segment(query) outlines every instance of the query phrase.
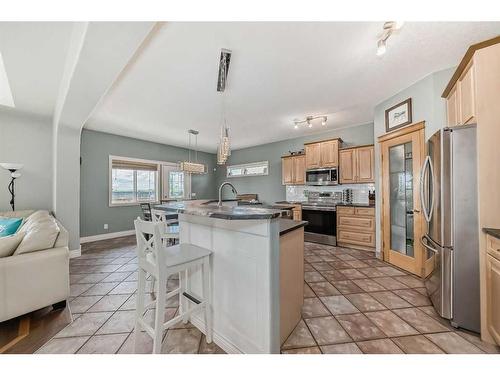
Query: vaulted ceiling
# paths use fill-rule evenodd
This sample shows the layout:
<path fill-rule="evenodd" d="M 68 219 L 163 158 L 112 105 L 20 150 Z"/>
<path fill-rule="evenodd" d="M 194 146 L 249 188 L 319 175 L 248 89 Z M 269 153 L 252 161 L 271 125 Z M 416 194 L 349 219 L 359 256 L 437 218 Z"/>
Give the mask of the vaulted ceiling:
<path fill-rule="evenodd" d="M 174 145 L 185 146 L 187 142 L 187 129 L 200 130 L 198 142 L 201 150 L 216 151 L 223 107 L 225 112 L 234 148 L 241 148 L 322 131 L 321 125 L 293 130 L 292 119 L 319 114 L 328 114 L 327 130 L 372 122 L 375 105 L 432 72 L 457 65 L 469 45 L 500 34 L 500 23 L 449 23 L 407 22 L 401 30 L 389 39 L 387 53 L 381 57 L 376 56 L 376 42 L 384 22 L 258 22 L 184 23 L 175 22 L 158 24 L 103 98 L 86 123 L 86 128 Z M 48 116 L 53 114 L 71 34 L 71 23 L 0 23 L 0 46 L 16 109 Z M 221 47 L 232 50 L 227 89 L 223 95 L 216 93 L 218 62 Z M 114 47 L 102 39 L 103 51 Z"/>

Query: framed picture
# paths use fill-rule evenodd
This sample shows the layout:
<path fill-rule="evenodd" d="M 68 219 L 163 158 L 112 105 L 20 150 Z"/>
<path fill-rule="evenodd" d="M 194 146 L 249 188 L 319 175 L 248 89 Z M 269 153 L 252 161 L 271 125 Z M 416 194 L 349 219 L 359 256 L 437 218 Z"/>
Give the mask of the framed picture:
<path fill-rule="evenodd" d="M 399 128 L 403 127 L 412 123 L 412 105 L 411 98 L 408 99 L 390 108 L 385 111 L 385 120 L 386 132 L 389 132 Z"/>

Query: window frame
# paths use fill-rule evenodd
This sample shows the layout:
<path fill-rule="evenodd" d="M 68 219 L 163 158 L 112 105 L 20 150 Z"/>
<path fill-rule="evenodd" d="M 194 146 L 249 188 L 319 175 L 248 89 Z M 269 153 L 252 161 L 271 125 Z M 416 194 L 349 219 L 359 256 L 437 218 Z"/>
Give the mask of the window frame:
<path fill-rule="evenodd" d="M 265 176 L 269 175 L 269 162 L 270 161 L 266 160 L 264 161 L 254 162 L 227 166 L 226 171 L 226 177 L 229 178 L 253 177 L 261 176 Z M 248 168 L 259 166 L 266 167 L 266 173 L 251 174 L 231 175 L 229 173 L 231 168 L 232 169 L 236 169 L 240 168 L 244 170 L 247 168 Z"/>
<path fill-rule="evenodd" d="M 108 201 L 109 207 L 139 206 L 142 203 L 159 204 L 161 192 L 160 193 L 161 183 L 161 165 L 166 162 L 163 162 L 145 159 L 133 158 L 113 155 L 109 155 L 108 176 Z M 156 200 L 152 201 L 141 201 L 129 202 L 117 203 L 112 201 L 113 175 L 112 169 L 113 160 L 119 160 L 139 163 L 152 164 L 156 164 L 156 169 L 157 175 L 155 183 L 156 193 Z M 137 180 L 136 173 L 134 173 L 134 190 L 137 186 Z"/>
<path fill-rule="evenodd" d="M 167 167 L 176 169 L 176 171 L 182 172 L 179 168 L 179 164 L 175 163 L 163 162 L 161 168 L 161 196 L 160 200 L 165 199 L 171 199 L 176 200 L 180 198 L 172 198 L 170 195 L 170 190 L 168 184 L 168 177 L 169 171 L 166 172 L 167 176 L 165 176 L 165 171 L 163 167 Z M 184 172 L 184 197 L 181 199 L 191 199 L 192 195 L 191 188 L 191 174 Z M 167 182 L 167 186 L 164 186 L 165 179 Z"/>

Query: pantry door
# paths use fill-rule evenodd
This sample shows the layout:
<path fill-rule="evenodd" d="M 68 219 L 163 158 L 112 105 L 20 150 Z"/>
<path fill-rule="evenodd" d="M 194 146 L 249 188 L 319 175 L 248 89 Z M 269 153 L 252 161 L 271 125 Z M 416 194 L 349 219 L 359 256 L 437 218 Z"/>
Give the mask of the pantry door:
<path fill-rule="evenodd" d="M 424 158 L 425 147 L 424 124 L 420 123 L 379 138 L 382 158 L 382 241 L 384 260 L 396 266 L 424 278 L 429 271 L 424 268 L 432 267 L 427 264 L 425 251 L 420 241 L 424 228 L 424 222 L 421 209 L 420 198 L 420 180 L 421 170 Z"/>

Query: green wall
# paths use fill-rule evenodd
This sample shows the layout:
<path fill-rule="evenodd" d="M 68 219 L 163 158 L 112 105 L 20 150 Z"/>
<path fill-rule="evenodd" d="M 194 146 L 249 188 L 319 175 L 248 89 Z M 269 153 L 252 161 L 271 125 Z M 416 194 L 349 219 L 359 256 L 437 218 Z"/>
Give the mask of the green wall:
<path fill-rule="evenodd" d="M 236 188 L 239 193 L 257 193 L 260 200 L 266 203 L 272 203 L 285 199 L 286 193 L 285 186 L 282 185 L 281 160 L 281 156 L 288 154 L 288 151 L 294 151 L 303 149 L 303 143 L 313 141 L 339 137 L 344 141 L 344 147 L 356 145 L 373 144 L 374 140 L 373 131 L 373 123 L 352 127 L 333 130 L 319 134 L 301 137 L 257 146 L 233 151 L 229 159 L 228 164 L 230 165 L 269 160 L 269 176 L 263 176 L 232 178 L 226 179 L 226 167 L 218 167 L 217 172 L 217 185 L 219 185 L 224 181 L 230 181 Z M 232 195 L 231 189 L 227 188 L 224 192 L 224 198 L 230 198 Z"/>
<path fill-rule="evenodd" d="M 129 157 L 171 162 L 177 162 L 187 158 L 187 149 L 94 131 L 83 129 L 81 137 L 81 152 L 82 161 L 80 171 L 80 236 L 84 237 L 133 229 L 133 221 L 140 213 L 140 206 L 109 207 L 108 175 L 109 155 Z M 198 159 L 208 165 L 208 175 L 192 175 L 192 190 L 198 199 L 212 198 L 216 196 L 215 154 L 198 152 Z M 107 231 L 102 228 L 106 222 L 110 226 Z"/>

